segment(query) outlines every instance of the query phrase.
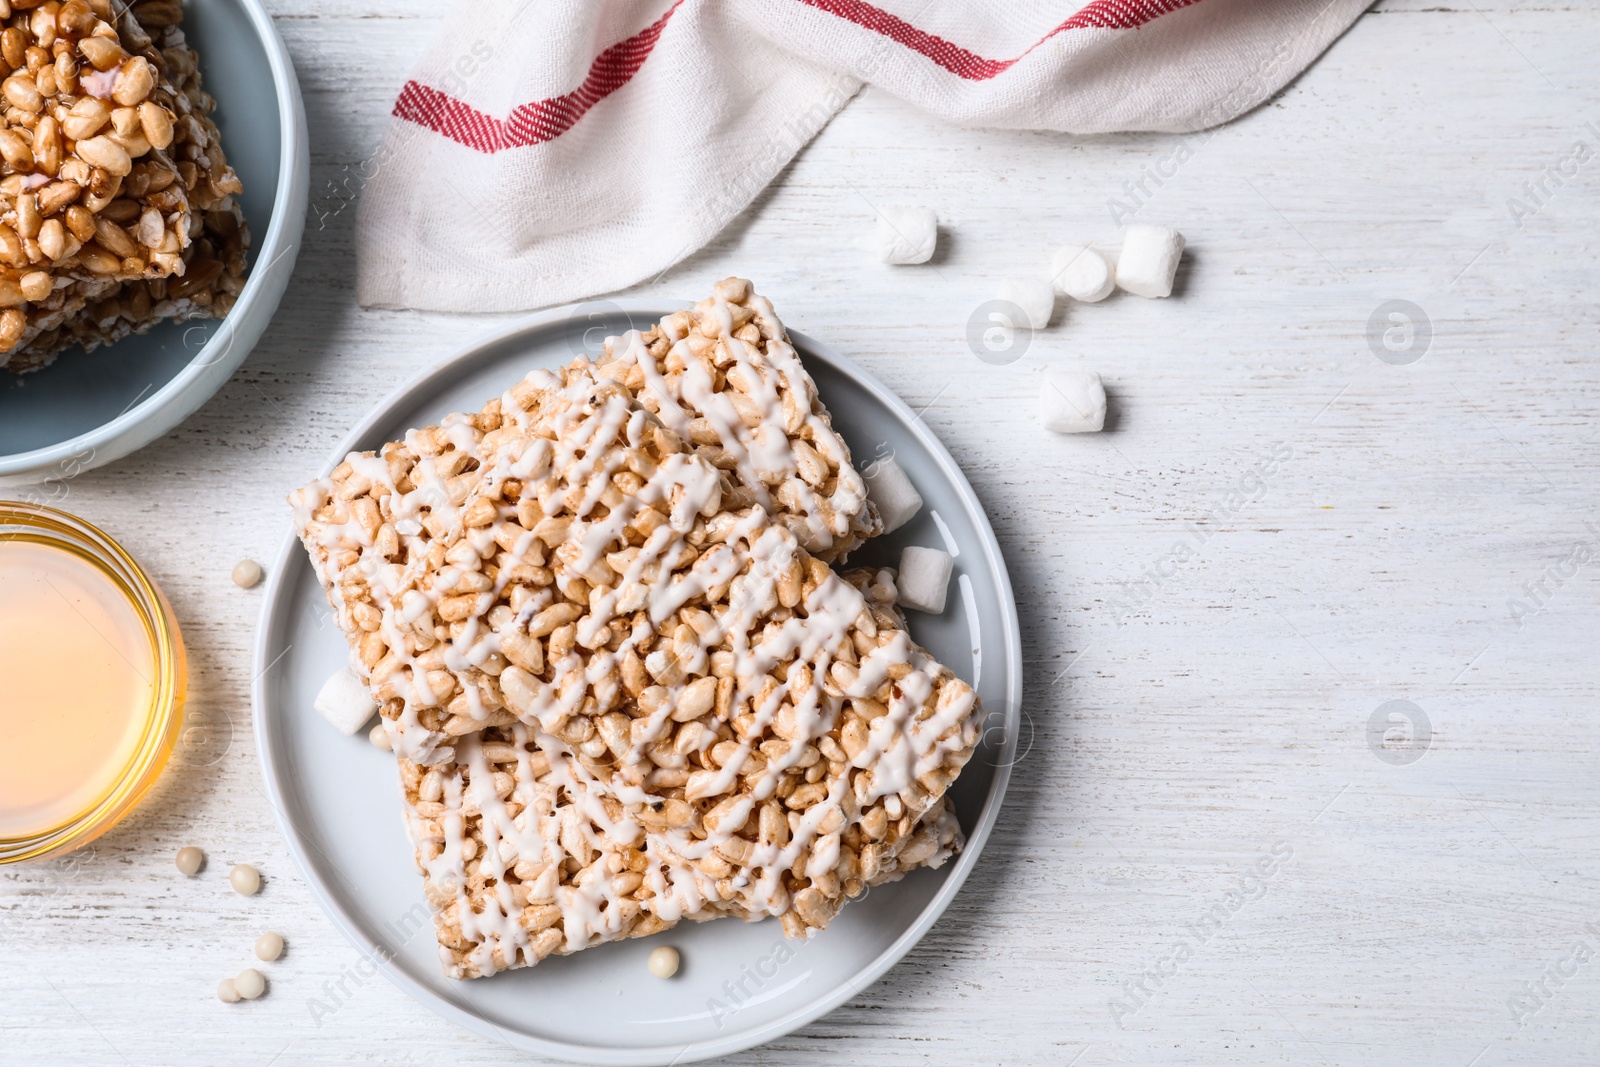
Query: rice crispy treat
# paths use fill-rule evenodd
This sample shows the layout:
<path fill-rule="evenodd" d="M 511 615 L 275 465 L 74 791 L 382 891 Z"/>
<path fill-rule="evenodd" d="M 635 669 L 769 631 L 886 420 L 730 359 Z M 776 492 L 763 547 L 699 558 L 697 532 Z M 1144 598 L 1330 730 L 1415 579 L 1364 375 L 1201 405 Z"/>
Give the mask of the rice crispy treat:
<path fill-rule="evenodd" d="M 654 933 L 682 919 L 779 916 L 790 937 L 821 930 L 848 898 L 921 865 L 938 866 L 960 843 L 943 794 L 974 750 L 980 714 L 973 690 L 912 642 L 895 607 L 892 571 L 835 574 L 801 539 L 838 554 L 879 526 L 847 454 L 768 308 L 735 278 L 684 319 L 608 342 L 607 358 L 534 374 L 474 415 L 453 415 L 374 454 L 350 455 L 335 473 L 292 495 L 298 529 L 380 708 L 400 765 L 407 815 L 448 974 L 470 978 L 623 937 Z"/>
<path fill-rule="evenodd" d="M 396 449 L 379 456 L 351 456 L 329 483 L 317 482 L 294 495 L 298 528 L 353 651 L 353 664 L 379 695 L 395 751 L 425 765 L 449 760 L 451 737 L 511 720 L 498 693 L 485 703 L 476 696 L 484 678 L 498 674 L 499 652 L 486 671 L 464 657 L 478 634 L 501 626 L 500 615 L 564 600 L 536 624 L 535 642 L 588 611 L 589 580 L 601 573 L 618 580 L 610 565 L 639 550 L 603 525 L 579 522 L 572 535 L 610 537 L 606 558 L 568 565 L 586 550 L 551 537 L 568 529 L 559 494 L 589 509 L 605 496 L 613 507 L 629 492 L 625 510 L 644 525 L 661 521 L 662 494 L 700 493 L 701 520 L 714 520 L 714 532 L 691 532 L 688 541 L 722 540 L 733 529 L 742 489 L 632 400 L 626 385 L 579 372 L 581 362 L 559 372 L 536 371 L 502 398 L 501 410 L 446 419 L 440 432 L 412 431 L 405 448 L 434 454 L 430 461 L 408 469 Z M 827 567 L 797 548 L 794 537 L 751 504 L 742 527 L 760 538 L 743 544 L 737 534 L 706 556 L 724 566 L 757 553 L 785 556 L 785 596 L 798 589 L 805 563 L 826 576 Z M 518 570 L 496 570 L 497 596 L 477 605 L 472 589 L 491 579 L 461 572 L 482 565 L 477 553 L 499 551 L 499 563 Z M 629 580 L 631 598 L 647 585 L 673 577 L 674 561 L 647 560 Z M 653 650 L 649 643 L 630 639 L 622 664 L 630 669 Z M 571 640 L 556 639 L 562 670 L 579 668 Z M 502 511 L 506 519 L 492 531 L 482 527 Z M 692 561 L 696 554 L 687 542 L 674 550 Z M 577 653 L 587 654 L 594 641 L 585 637 Z M 617 473 L 619 485 L 596 484 Z M 529 545 L 515 542 L 537 530 Z M 649 486 L 636 472 L 652 472 Z M 607 521 L 620 525 L 623 510 Z M 393 677 L 403 664 L 405 681 Z"/>
<path fill-rule="evenodd" d="M 114 12 L 109 0 L 0 1 L 0 93 L 5 104 L 0 116 L 0 366 L 17 374 L 42 368 L 67 346 L 94 348 L 169 319 L 225 316 L 243 287 L 249 235 L 235 198 L 242 186 L 222 152 L 211 116 L 216 102 L 201 89 L 196 57 L 179 27 L 182 11 L 176 0 L 149 0 Z"/>
<path fill-rule="evenodd" d="M 451 978 L 468 979 L 535 964 L 546 956 L 567 954 L 610 941 L 655 934 L 682 922 L 738 917 L 748 921 L 765 917 L 703 896 L 697 908 L 684 908 L 683 901 L 734 879 L 709 873 L 732 865 L 717 847 L 687 865 L 660 838 L 586 791 L 568 789 L 559 773 L 538 772 L 545 764 L 520 724 L 463 739 L 459 760 L 428 770 L 400 760 L 406 824 L 435 924 L 443 970 Z M 938 868 L 961 847 L 960 828 L 942 798 L 894 848 L 878 848 L 855 831 L 844 834 L 841 851 L 856 858 L 852 883 L 859 891 L 899 879 L 919 867 Z"/>
<path fill-rule="evenodd" d="M 783 809 L 783 821 L 794 837 L 760 815 L 744 835 L 709 834 L 702 822 L 652 829 L 598 787 L 580 756 L 533 726 L 516 723 L 463 736 L 450 763 L 428 769 L 399 760 L 407 824 L 435 922 L 444 972 L 455 978 L 478 977 L 611 941 L 656 933 L 680 922 L 735 916 L 749 920 L 778 914 L 791 937 L 821 929 L 845 899 L 923 866 L 939 867 L 961 845 L 960 829 L 941 796 L 918 819 L 857 823 L 821 836 L 810 810 Z M 892 615 L 892 578 L 860 571 L 851 577 L 880 610 Z M 769 866 L 781 866 L 774 892 L 768 889 Z"/>

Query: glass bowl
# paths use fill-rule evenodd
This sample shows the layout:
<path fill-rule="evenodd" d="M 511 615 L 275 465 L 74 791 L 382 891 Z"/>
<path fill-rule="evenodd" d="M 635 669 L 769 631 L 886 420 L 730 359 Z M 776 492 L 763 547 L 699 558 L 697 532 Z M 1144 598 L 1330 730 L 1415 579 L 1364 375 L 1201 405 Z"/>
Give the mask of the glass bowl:
<path fill-rule="evenodd" d="M 0 826 L 0 865 L 38 859 L 75 849 L 95 839 L 127 816 L 155 783 L 171 755 L 181 729 L 187 678 L 185 652 L 180 632 L 166 598 L 137 562 L 107 534 L 81 519 L 48 506 L 0 500 L 0 544 L 21 543 L 67 554 L 73 567 L 93 576 L 92 595 L 124 617 L 130 611 L 147 646 L 154 673 L 148 680 L 148 699 L 139 700 L 115 756 L 85 778 L 65 815 L 54 815 L 35 827 Z M 65 727 L 58 743 L 69 747 L 75 740 Z M 0 617 L 22 606 L 0 604 Z"/>

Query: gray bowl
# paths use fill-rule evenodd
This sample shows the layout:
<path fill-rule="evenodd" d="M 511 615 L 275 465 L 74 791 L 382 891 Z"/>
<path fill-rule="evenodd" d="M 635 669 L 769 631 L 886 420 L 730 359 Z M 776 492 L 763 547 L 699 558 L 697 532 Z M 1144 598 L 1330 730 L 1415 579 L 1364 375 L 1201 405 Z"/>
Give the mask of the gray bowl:
<path fill-rule="evenodd" d="M 216 118 L 229 159 L 243 182 L 242 206 L 251 230 L 250 272 L 243 292 L 226 319 L 166 324 L 88 354 L 72 349 L 44 370 L 19 377 L 0 370 L 0 486 L 59 480 L 121 458 L 166 433 L 207 401 L 236 370 L 263 333 L 285 291 L 301 239 L 310 181 L 306 121 L 292 62 L 267 13 L 256 0 L 186 0 L 183 30 L 199 54 L 204 89 L 218 99 Z"/>
<path fill-rule="evenodd" d="M 791 329 L 791 337 L 858 464 L 892 452 L 918 487 L 926 506 L 909 524 L 862 547 L 850 564 L 894 564 L 904 544 L 944 547 L 956 557 L 948 608 L 941 616 L 909 612 L 911 635 L 978 690 L 987 711 L 981 745 L 949 793 L 968 842 L 961 854 L 937 870 L 923 869 L 847 905 L 829 928 L 804 943 L 787 943 L 777 921 L 688 923 L 651 937 L 601 946 L 488 978 L 461 983 L 442 976 L 433 928 L 402 822 L 393 756 L 371 746 L 363 735 L 343 737 L 311 708 L 321 682 L 347 662 L 347 650 L 303 550 L 291 535 L 272 566 L 253 656 L 255 731 L 266 787 L 294 859 L 322 907 L 372 966 L 431 1010 L 523 1052 L 595 1064 L 680 1064 L 728 1053 L 781 1037 L 858 994 L 904 956 L 941 916 L 976 863 L 998 816 L 1016 751 L 1022 674 L 1017 611 L 1003 558 L 983 509 L 955 462 L 922 420 L 879 381 L 825 345 Z M 646 301 L 605 301 L 539 314 L 474 344 L 455 359 L 419 377 L 378 405 L 330 455 L 324 474 L 352 450 L 372 448 L 454 410 L 474 410 L 539 366 L 552 367 L 596 350 L 602 337 L 656 321 L 673 308 Z M 684 968 L 666 983 L 647 976 L 644 958 L 661 943 L 680 948 Z"/>

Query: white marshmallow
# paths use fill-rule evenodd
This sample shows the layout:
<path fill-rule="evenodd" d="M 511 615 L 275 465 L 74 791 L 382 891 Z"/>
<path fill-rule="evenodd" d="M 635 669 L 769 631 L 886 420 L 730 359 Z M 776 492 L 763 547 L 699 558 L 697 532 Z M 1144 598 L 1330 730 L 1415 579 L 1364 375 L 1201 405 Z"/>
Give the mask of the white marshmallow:
<path fill-rule="evenodd" d="M 890 455 L 867 466 L 862 473 L 866 483 L 869 497 L 878 510 L 884 525 L 883 532 L 888 533 L 902 526 L 918 513 L 923 505 L 923 501 L 912 482 L 894 458 Z"/>
<path fill-rule="evenodd" d="M 882 261 L 889 264 L 919 264 L 927 262 L 933 255 L 937 241 L 937 217 L 933 209 L 921 205 L 882 208 L 877 223 L 877 245 Z"/>
<path fill-rule="evenodd" d="M 1116 284 L 1112 267 L 1103 254 L 1092 248 L 1068 244 L 1057 251 L 1052 259 L 1052 271 L 1054 286 L 1057 292 L 1082 302 L 1097 302 L 1109 296 Z"/>
<path fill-rule="evenodd" d="M 907 546 L 902 553 L 896 582 L 899 607 L 938 615 L 944 611 L 948 586 L 953 568 L 953 559 L 949 554 L 939 549 L 914 546 Z"/>
<path fill-rule="evenodd" d="M 1098 432 L 1103 428 L 1106 411 L 1106 397 L 1099 373 L 1088 370 L 1065 369 L 1051 371 L 1046 375 L 1041 391 L 1040 420 L 1045 429 L 1058 433 Z"/>
<path fill-rule="evenodd" d="M 1026 326 L 1035 330 L 1046 328 L 1053 313 L 1055 301 L 1055 292 L 1052 282 L 1046 279 L 1029 278 L 1025 279 L 1007 279 L 1001 283 L 997 296 L 1016 305 L 1022 310 L 1025 322 L 1011 324 L 1016 327 Z"/>
<path fill-rule="evenodd" d="M 1127 228 L 1116 268 L 1116 284 L 1125 290 L 1136 295 L 1153 298 L 1170 297 L 1177 268 L 1185 247 L 1185 240 L 1177 230 L 1152 225 L 1134 224 Z"/>
<path fill-rule="evenodd" d="M 360 678 L 347 667 L 330 676 L 321 688 L 314 702 L 314 709 L 346 736 L 357 734 L 378 708 Z"/>

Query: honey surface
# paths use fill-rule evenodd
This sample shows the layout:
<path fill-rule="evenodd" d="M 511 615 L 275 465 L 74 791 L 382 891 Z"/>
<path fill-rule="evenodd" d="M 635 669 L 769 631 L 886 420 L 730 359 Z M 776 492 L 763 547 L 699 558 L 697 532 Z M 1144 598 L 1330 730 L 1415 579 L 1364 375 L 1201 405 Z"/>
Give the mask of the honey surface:
<path fill-rule="evenodd" d="M 151 709 L 157 669 L 150 639 L 137 610 L 115 583 L 92 564 L 61 548 L 22 540 L 0 540 L 0 839 L 38 833 L 69 820 L 93 804 L 112 786 L 135 752 Z"/>

